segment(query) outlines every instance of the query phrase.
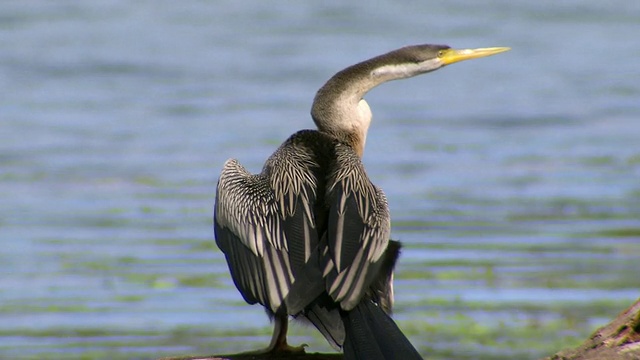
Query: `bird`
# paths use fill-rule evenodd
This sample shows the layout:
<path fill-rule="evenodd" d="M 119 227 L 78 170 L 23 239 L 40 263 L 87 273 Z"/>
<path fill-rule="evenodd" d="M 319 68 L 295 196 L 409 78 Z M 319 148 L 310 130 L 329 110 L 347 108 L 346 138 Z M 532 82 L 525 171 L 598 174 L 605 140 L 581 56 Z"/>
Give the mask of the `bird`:
<path fill-rule="evenodd" d="M 412 77 L 433 71 L 457 62 L 489 56 L 511 50 L 507 47 L 454 49 L 446 45 L 420 44 L 400 48 L 347 67 L 334 75 L 316 92 L 311 109 L 311 116 L 317 128 L 298 131 L 289 137 L 266 161 L 260 173 L 252 174 L 233 158 L 225 162 L 217 184 L 213 221 L 216 243 L 225 256 L 233 282 L 246 302 L 261 304 L 275 324 L 270 346 L 252 353 L 304 353 L 304 346 L 290 346 L 286 340 L 289 318 L 304 320 L 314 325 L 334 348 L 343 351 L 345 359 L 421 359 L 420 355 L 390 316 L 393 303 L 393 272 L 400 250 L 400 244 L 390 239 L 390 213 L 384 192 L 370 181 L 362 162 L 372 112 L 364 97 L 372 88 L 388 81 Z"/>

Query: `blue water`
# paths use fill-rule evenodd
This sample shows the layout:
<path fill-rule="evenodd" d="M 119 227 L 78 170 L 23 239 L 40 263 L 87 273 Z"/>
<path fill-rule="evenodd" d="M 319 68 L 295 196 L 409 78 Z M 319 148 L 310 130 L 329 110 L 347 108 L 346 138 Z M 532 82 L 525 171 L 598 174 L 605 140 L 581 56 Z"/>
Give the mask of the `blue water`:
<path fill-rule="evenodd" d="M 640 296 L 640 67 L 640 1 L 521 1 L 373 2 L 368 4 L 206 1 L 161 2 L 104 0 L 88 2 L 32 0 L 0 2 L 0 328 L 0 358 L 148 358 L 193 353 L 219 353 L 257 347 L 269 339 L 268 321 L 259 307 L 246 306 L 231 283 L 221 253 L 214 247 L 211 219 L 217 175 L 224 161 L 232 156 L 256 173 L 277 145 L 297 129 L 313 127 L 308 111 L 315 92 L 336 70 L 407 44 L 442 43 L 457 47 L 511 46 L 511 52 L 455 65 L 421 77 L 384 84 L 366 96 L 374 114 L 364 159 L 370 178 L 386 191 L 392 212 L 394 237 L 406 245 L 396 278 L 397 318 L 405 328 L 413 322 L 450 324 L 460 314 L 491 328 L 496 321 L 519 323 L 517 306 L 539 306 L 549 314 L 536 321 L 564 319 L 556 307 L 611 302 L 604 315 L 577 319 L 577 337 L 584 337 Z M 459 346 L 469 338 L 433 340 L 417 331 L 411 339 L 424 353 L 443 358 L 474 358 L 474 353 L 510 355 L 509 350 L 496 346 Z M 314 330 L 301 327 L 295 335 L 318 351 L 330 350 Z M 186 328 L 212 333 L 204 345 L 178 336 Z M 470 309 L 480 303 L 514 307 L 513 312 Z M 251 331 L 225 341 L 214 341 L 223 331 Z M 468 304 L 467 308 L 441 306 L 439 302 Z M 515 350 L 521 357 L 546 355 Z"/>

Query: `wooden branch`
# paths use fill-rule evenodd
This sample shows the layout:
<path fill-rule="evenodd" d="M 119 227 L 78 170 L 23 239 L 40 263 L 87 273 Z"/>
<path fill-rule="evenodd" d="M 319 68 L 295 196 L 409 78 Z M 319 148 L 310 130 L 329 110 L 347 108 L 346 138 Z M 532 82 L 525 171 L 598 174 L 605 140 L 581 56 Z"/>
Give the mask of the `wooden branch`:
<path fill-rule="evenodd" d="M 281 360 L 343 360 L 343 355 L 339 353 L 330 354 L 316 353 L 292 354 L 274 356 L 271 354 L 262 354 L 258 355 L 252 354 L 241 354 L 220 355 L 200 356 L 172 357 L 164 358 L 158 360 Z"/>
<path fill-rule="evenodd" d="M 633 305 L 623 312 L 609 324 L 599 329 L 580 346 L 574 349 L 561 351 L 554 355 L 541 360 L 640 360 L 640 298 Z M 164 358 L 158 360 L 280 360 L 343 360 L 342 354 L 336 354 L 311 353 L 309 354 L 294 354 L 275 357 L 269 354 L 258 355 L 242 354 L 174 357 Z"/>
<path fill-rule="evenodd" d="M 598 359 L 615 360 L 636 360 L 640 359 L 640 299 L 621 314 L 609 324 L 599 329 L 587 340 L 580 346 L 575 349 L 565 350 L 542 360 L 594 360 Z"/>

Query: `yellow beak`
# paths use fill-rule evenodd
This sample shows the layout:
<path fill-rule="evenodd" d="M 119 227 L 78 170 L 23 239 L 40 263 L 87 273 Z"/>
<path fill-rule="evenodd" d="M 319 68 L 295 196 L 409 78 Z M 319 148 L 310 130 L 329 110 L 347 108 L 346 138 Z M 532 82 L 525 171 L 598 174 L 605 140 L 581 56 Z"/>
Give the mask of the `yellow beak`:
<path fill-rule="evenodd" d="M 447 65 L 466 60 L 474 59 L 494 55 L 499 53 L 506 52 L 512 48 L 506 47 L 493 47 L 491 48 L 465 49 L 457 50 L 459 49 L 450 49 L 444 50 L 438 55 L 442 62 Z"/>

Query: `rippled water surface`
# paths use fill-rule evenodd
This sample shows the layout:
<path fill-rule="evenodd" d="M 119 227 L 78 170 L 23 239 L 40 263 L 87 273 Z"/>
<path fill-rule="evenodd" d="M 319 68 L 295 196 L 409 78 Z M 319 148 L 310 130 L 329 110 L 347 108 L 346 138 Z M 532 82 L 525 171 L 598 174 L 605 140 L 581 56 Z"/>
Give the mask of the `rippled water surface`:
<path fill-rule="evenodd" d="M 308 112 L 315 92 L 334 72 L 356 62 L 411 43 L 445 43 L 455 47 L 511 46 L 513 50 L 499 56 L 458 64 L 425 76 L 385 84 L 366 96 L 374 114 L 364 159 L 370 178 L 386 191 L 392 212 L 394 237 L 406 244 L 396 277 L 396 320 L 423 354 L 430 359 L 535 359 L 577 343 L 640 297 L 640 1 L 521 1 L 373 2 L 365 6 L 340 2 L 130 1 L 107 0 L 87 2 L 30 0 L 0 2 L 0 359 L 149 359 L 173 355 L 224 353 L 263 347 L 270 339 L 270 325 L 261 307 L 246 305 L 231 283 L 223 257 L 214 244 L 211 220 L 216 180 L 223 161 L 232 156 L 257 172 L 265 159 L 291 132 L 313 126 Z M 332 351 L 314 329 L 294 325 L 291 343 L 308 343 L 310 351 Z"/>

